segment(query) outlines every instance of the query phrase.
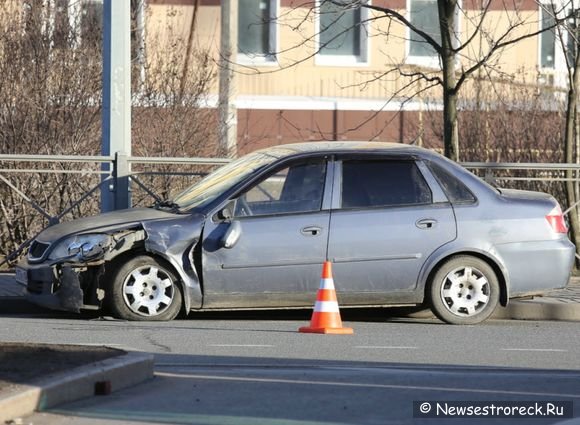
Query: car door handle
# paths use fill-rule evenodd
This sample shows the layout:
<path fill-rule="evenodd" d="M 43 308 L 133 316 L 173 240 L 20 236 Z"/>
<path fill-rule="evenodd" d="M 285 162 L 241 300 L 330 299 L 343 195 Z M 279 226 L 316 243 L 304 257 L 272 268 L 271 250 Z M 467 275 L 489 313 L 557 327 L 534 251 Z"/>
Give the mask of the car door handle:
<path fill-rule="evenodd" d="M 437 222 L 437 220 L 433 219 L 420 219 L 415 223 L 417 228 L 422 229 L 430 229 L 436 226 Z"/>
<path fill-rule="evenodd" d="M 316 236 L 322 233 L 322 229 L 321 227 L 313 226 L 309 226 L 302 229 L 301 228 L 301 233 L 306 236 Z"/>

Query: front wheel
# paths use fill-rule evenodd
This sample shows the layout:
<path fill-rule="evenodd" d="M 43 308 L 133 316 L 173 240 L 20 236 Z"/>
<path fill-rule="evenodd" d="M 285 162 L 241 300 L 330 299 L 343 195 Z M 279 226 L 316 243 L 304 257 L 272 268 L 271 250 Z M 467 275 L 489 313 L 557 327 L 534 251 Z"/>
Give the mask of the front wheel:
<path fill-rule="evenodd" d="M 433 312 L 442 321 L 452 324 L 476 324 L 482 322 L 492 315 L 498 303 L 500 290 L 498 279 L 490 265 L 481 259 L 469 256 L 458 256 L 447 261 L 438 269 L 430 283 L 429 295 Z"/>
<path fill-rule="evenodd" d="M 173 319 L 178 315 L 182 305 L 182 295 L 177 283 L 177 278 L 171 270 L 152 257 L 146 256 L 138 256 L 123 264 L 114 274 L 111 284 L 109 302 L 113 315 L 123 319 L 137 321 L 168 321 Z"/>

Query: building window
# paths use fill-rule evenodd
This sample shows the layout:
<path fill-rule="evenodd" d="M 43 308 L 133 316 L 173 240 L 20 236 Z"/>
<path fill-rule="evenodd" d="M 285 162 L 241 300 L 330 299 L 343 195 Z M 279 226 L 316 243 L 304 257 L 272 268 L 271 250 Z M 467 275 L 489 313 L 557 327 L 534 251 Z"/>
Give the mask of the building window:
<path fill-rule="evenodd" d="M 71 39 L 71 30 L 68 3 L 66 0 L 56 0 L 54 4 L 54 15 L 52 28 L 53 42 L 53 47 L 58 48 L 66 48 L 70 45 Z"/>
<path fill-rule="evenodd" d="M 80 37 L 80 46 L 84 48 L 101 48 L 102 40 L 103 18 L 103 0 L 85 0 L 81 3 L 81 7 L 79 21 L 79 26 L 76 30 L 77 35 Z"/>
<path fill-rule="evenodd" d="M 555 23 L 555 18 L 552 12 L 548 10 L 545 10 L 541 5 L 540 9 L 541 21 L 541 30 L 546 30 L 540 34 L 540 67 L 544 68 L 555 69 L 556 38 L 554 29 Z"/>
<path fill-rule="evenodd" d="M 23 4 L 23 20 L 25 34 L 40 34 L 49 42 L 51 47 L 59 49 L 70 48 L 94 48 L 98 50 L 102 48 L 103 13 L 104 7 L 103 0 L 25 0 Z M 144 30 L 145 0 L 131 0 L 131 27 L 132 47 L 132 60 L 136 57 L 136 51 L 144 42 Z"/>
<path fill-rule="evenodd" d="M 548 3 L 544 3 L 539 5 L 539 30 L 543 31 L 539 34 L 538 45 L 538 66 L 540 70 L 539 76 L 539 84 L 544 85 L 563 87 L 568 86 L 567 71 L 567 65 L 573 66 L 576 50 L 576 25 L 577 19 L 573 10 L 561 8 L 559 4 Z M 556 29 L 556 23 L 561 24 L 560 30 Z M 563 19 L 558 23 L 557 19 Z"/>
<path fill-rule="evenodd" d="M 366 62 L 366 47 L 368 39 L 366 27 L 366 9 L 354 6 L 345 2 L 344 6 L 339 4 L 335 1 L 321 0 L 319 4 L 319 10 L 318 41 L 319 49 L 317 58 L 322 61 L 332 62 L 350 64 L 358 62 Z"/>
<path fill-rule="evenodd" d="M 413 26 L 420 29 L 433 38 L 436 42 L 441 43 L 441 35 L 438 23 L 438 8 L 436 0 L 408 0 L 409 19 Z M 430 58 L 437 57 L 437 53 L 433 47 L 429 44 L 419 35 L 414 32 L 409 30 L 409 56 L 417 58 Z"/>
<path fill-rule="evenodd" d="M 275 58 L 276 44 L 276 22 L 277 4 L 276 0 L 239 0 L 238 19 L 238 51 L 241 61 L 247 60 L 252 61 L 273 61 Z"/>

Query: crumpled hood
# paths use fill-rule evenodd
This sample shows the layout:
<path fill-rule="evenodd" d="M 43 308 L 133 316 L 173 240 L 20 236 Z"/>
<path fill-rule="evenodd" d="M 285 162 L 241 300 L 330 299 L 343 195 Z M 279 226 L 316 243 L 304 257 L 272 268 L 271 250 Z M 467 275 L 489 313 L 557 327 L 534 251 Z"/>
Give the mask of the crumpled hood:
<path fill-rule="evenodd" d="M 49 227 L 39 234 L 36 240 L 46 243 L 52 243 L 64 237 L 79 233 L 94 233 L 106 232 L 115 229 L 119 229 L 128 228 L 140 223 L 155 220 L 163 220 L 174 219 L 185 216 L 157 209 L 149 208 L 132 208 L 78 219 L 68 222 L 62 223 Z"/>

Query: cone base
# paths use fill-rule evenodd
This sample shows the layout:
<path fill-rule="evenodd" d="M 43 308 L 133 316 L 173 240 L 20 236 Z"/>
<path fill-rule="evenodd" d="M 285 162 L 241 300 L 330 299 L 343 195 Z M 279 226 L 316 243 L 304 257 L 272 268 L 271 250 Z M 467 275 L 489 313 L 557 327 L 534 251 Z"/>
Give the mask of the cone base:
<path fill-rule="evenodd" d="M 328 327 L 318 328 L 306 327 L 302 327 L 298 329 L 300 333 L 305 333 L 328 334 L 353 334 L 354 332 L 352 328 L 336 328 Z"/>

